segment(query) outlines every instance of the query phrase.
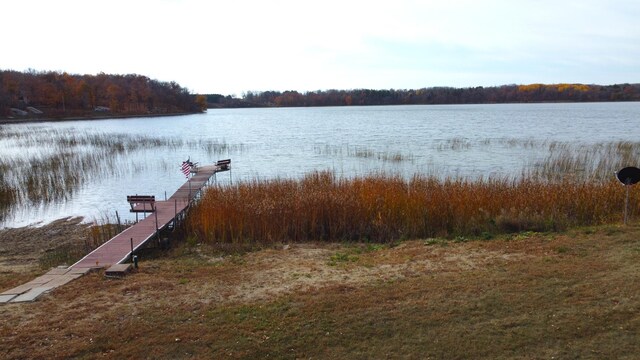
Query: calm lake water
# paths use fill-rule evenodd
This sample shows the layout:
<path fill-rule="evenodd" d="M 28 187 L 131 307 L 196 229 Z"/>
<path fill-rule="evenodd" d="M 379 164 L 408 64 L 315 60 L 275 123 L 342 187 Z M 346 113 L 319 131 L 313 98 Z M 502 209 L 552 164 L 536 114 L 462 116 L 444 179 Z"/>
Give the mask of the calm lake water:
<path fill-rule="evenodd" d="M 250 109 L 209 110 L 206 114 L 170 117 L 5 125 L 5 131 L 30 133 L 35 140 L 31 145 L 19 144 L 15 141 L 0 137 L 0 155 L 6 161 L 18 161 L 49 151 L 41 147 L 39 138 L 48 139 L 52 133 L 103 137 L 128 135 L 167 140 L 166 144 L 142 147 L 108 159 L 102 167 L 112 169 L 92 175 L 66 199 L 50 203 L 32 204 L 14 209 L 0 226 L 10 227 L 49 221 L 65 216 L 85 216 L 88 220 L 113 217 L 116 211 L 125 219 L 131 219 L 125 195 L 136 194 L 149 194 L 161 199 L 172 194 L 185 180 L 179 168 L 182 161 L 190 157 L 192 161 L 207 164 L 226 158 L 232 158 L 232 172 L 217 174 L 216 182 L 223 184 L 245 180 L 297 177 L 315 170 L 331 170 L 340 176 L 365 175 L 372 172 L 385 172 L 410 177 L 414 174 L 472 177 L 515 176 L 548 156 L 550 143 L 558 142 L 576 145 L 626 140 L 640 142 L 640 103 L 588 103 L 584 104 L 527 104 L 355 107 Z M 80 146 L 71 148 L 75 152 L 90 152 L 91 148 Z"/>

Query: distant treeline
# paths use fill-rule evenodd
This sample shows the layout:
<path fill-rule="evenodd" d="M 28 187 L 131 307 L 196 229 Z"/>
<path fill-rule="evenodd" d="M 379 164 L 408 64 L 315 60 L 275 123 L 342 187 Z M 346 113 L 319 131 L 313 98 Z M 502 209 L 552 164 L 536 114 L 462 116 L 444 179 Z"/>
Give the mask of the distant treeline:
<path fill-rule="evenodd" d="M 529 85 L 507 85 L 492 87 L 472 87 L 468 88 L 436 87 L 413 90 L 377 90 L 367 89 L 315 91 L 302 93 L 295 91 L 283 91 L 247 92 L 240 98 L 215 94 L 206 95 L 208 107 L 301 107 L 324 106 L 379 105 L 423 104 L 469 104 L 502 103 L 553 102 L 591 102 L 614 101 L 640 101 L 640 84 L 598 85 L 568 84 L 531 84 Z"/>
<path fill-rule="evenodd" d="M 165 114 L 203 111 L 206 107 L 204 97 L 190 94 L 188 90 L 173 82 L 163 82 L 140 75 L 133 74 L 123 75 L 114 75 L 101 73 L 96 75 L 79 75 L 52 71 L 40 72 L 31 70 L 24 72 L 0 70 L 0 118 L 15 117 L 31 117 L 60 118 L 76 116 L 86 116 L 91 114 L 116 115 Z"/>

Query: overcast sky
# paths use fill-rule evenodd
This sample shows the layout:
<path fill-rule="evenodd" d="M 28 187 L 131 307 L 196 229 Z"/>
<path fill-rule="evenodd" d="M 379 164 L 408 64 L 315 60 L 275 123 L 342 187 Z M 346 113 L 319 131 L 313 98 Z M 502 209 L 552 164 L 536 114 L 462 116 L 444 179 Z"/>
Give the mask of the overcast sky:
<path fill-rule="evenodd" d="M 640 82 L 640 0 L 548 0 L 530 1 L 508 0 L 476 1 L 434 0 L 423 1 L 395 0 L 336 1 L 272 0 L 125 0 L 94 1 L 88 0 L 22 0 L 2 2 L 1 8 L 0 31 L 1 37 L 0 70 L 55 70 L 78 74 L 112 73 L 117 74 L 140 74 L 163 81 L 175 81 L 193 92 L 243 95 L 243 91 L 288 90 L 308 91 L 332 89 L 412 89 L 437 86 L 463 87 L 539 83 L 587 83 L 607 84 Z"/>

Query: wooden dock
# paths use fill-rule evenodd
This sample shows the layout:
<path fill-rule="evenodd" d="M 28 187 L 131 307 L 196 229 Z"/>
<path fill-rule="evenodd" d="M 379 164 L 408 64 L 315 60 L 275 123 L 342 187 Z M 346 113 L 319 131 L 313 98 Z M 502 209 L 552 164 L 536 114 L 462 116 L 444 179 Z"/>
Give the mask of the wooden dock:
<path fill-rule="evenodd" d="M 129 261 L 133 253 L 150 240 L 159 236 L 159 232 L 178 221 L 185 213 L 192 201 L 198 197 L 202 189 L 217 172 L 230 170 L 229 164 L 231 160 L 224 160 L 212 165 L 198 167 L 192 177 L 184 184 L 167 200 L 154 202 L 154 211 L 150 212 L 150 208 L 145 205 L 139 205 L 132 206 L 132 211 L 139 212 L 144 212 L 147 216 L 100 246 L 96 249 L 68 268 L 59 268 L 53 269 L 46 274 L 30 282 L 0 293 L 0 303 L 28 301 L 33 301 L 43 293 L 62 285 L 87 273 L 93 269 L 106 268 Z"/>
<path fill-rule="evenodd" d="M 155 201 L 155 211 L 147 213 L 147 217 L 139 221 L 99 247 L 71 266 L 71 268 L 107 268 L 113 265 L 123 263 L 129 259 L 133 250 L 134 252 L 148 241 L 157 236 L 159 231 L 161 231 L 183 214 L 191 202 L 200 192 L 204 186 L 214 174 L 221 170 L 217 165 L 201 166 L 187 183 L 183 184 L 167 201 Z M 137 210 L 142 210 L 138 205 Z"/>

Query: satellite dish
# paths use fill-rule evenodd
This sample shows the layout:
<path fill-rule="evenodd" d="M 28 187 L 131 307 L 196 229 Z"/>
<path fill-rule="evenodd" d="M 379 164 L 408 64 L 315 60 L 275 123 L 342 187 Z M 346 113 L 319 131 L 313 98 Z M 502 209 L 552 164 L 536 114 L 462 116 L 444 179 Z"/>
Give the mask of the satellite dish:
<path fill-rule="evenodd" d="M 619 181 L 626 185 L 632 185 L 640 182 L 640 169 L 636 167 L 625 167 L 617 172 L 616 175 Z"/>

